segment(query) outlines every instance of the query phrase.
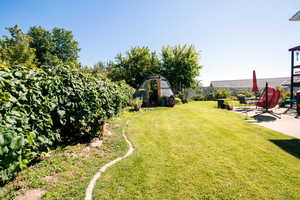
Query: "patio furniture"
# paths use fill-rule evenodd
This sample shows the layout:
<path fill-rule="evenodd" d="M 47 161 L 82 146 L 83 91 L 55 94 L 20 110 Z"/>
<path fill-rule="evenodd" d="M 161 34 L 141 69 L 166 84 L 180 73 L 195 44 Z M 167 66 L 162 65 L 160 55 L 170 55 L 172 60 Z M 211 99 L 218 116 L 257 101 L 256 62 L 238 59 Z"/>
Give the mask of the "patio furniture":
<path fill-rule="evenodd" d="M 266 83 L 266 85 L 263 91 L 256 104 L 257 107 L 263 108 L 263 111 L 260 113 L 255 115 L 254 117 L 261 115 L 265 113 L 268 113 L 280 119 L 281 117 L 269 109 L 271 109 L 275 107 L 278 103 L 280 98 L 280 93 L 279 89 L 268 86 L 268 83 Z"/>
<path fill-rule="evenodd" d="M 217 99 L 218 107 L 218 108 L 225 109 L 226 107 L 224 103 L 225 101 L 225 99 Z"/>
<path fill-rule="evenodd" d="M 240 104 L 247 104 L 246 97 L 245 95 L 241 94 L 237 96 L 238 99 Z"/>
<path fill-rule="evenodd" d="M 296 93 L 296 106 L 297 104 L 296 108 L 297 106 L 297 112 L 299 116 L 300 114 L 300 91 L 299 89 Z"/>
<path fill-rule="evenodd" d="M 284 107 L 286 107 L 284 106 L 288 104 L 292 104 L 296 103 L 296 99 L 292 99 L 288 98 L 287 99 L 283 99 L 285 100 L 281 103 L 283 108 Z"/>

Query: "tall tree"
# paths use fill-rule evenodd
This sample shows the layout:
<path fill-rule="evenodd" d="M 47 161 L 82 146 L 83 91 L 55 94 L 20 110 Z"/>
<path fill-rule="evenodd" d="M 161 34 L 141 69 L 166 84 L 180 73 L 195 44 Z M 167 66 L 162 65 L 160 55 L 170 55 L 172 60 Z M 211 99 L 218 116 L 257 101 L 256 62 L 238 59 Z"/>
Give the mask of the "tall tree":
<path fill-rule="evenodd" d="M 37 65 L 48 65 L 60 63 L 58 58 L 54 53 L 55 48 L 55 44 L 53 41 L 51 32 L 50 32 L 46 30 L 40 26 L 34 26 L 29 28 L 28 34 L 32 39 L 30 43 L 30 47 L 35 49 L 36 56 L 37 60 Z"/>
<path fill-rule="evenodd" d="M 61 28 L 54 28 L 51 32 L 46 30 L 40 26 L 34 26 L 29 29 L 28 34 L 32 39 L 29 45 L 36 50 L 36 54 L 38 62 L 37 65 L 53 65 L 61 63 L 66 63 L 68 64 L 73 63 L 77 63 L 78 55 L 80 48 L 78 47 L 78 43 L 74 38 L 72 32 Z"/>
<path fill-rule="evenodd" d="M 30 45 L 31 37 L 23 33 L 21 29 L 18 25 L 14 25 L 16 26 L 6 28 L 9 32 L 11 37 L 7 36 L 3 36 L 3 37 L 0 41 L 0 63 L 4 64 L 8 66 L 18 65 L 21 64 L 27 67 L 32 67 L 34 66 L 35 58 L 35 49 L 30 47 Z"/>
<path fill-rule="evenodd" d="M 173 88 L 177 91 L 187 88 L 193 87 L 197 82 L 196 78 L 200 73 L 201 66 L 199 63 L 199 54 L 193 45 L 179 45 L 175 46 L 164 46 L 162 49 L 162 59 L 161 74 L 167 78 L 170 82 Z"/>
<path fill-rule="evenodd" d="M 125 80 L 127 84 L 131 85 L 132 87 L 137 88 L 147 76 L 159 74 L 160 70 L 160 61 L 155 52 L 151 52 L 151 50 L 147 47 L 134 47 L 127 52 L 125 56 L 118 54 L 115 59 L 115 62 L 110 63 L 108 67 L 108 77 L 115 81 Z"/>
<path fill-rule="evenodd" d="M 72 62 L 76 63 L 79 56 L 78 54 L 80 50 L 80 48 L 78 46 L 78 42 L 74 39 L 72 31 L 69 31 L 62 28 L 54 28 L 52 31 L 52 38 L 55 45 L 55 48 L 53 54 L 57 56 L 61 61 L 65 63 L 68 62 Z"/>

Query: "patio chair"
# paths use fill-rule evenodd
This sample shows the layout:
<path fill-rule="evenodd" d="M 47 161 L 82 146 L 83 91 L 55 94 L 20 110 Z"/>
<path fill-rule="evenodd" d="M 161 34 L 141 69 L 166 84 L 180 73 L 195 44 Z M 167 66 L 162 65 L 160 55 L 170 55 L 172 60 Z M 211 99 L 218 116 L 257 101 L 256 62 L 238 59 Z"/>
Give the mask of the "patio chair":
<path fill-rule="evenodd" d="M 268 83 L 266 83 L 266 87 L 265 87 L 256 104 L 257 107 L 263 108 L 262 112 L 258 114 L 254 115 L 254 117 L 261 115 L 265 113 L 268 113 L 280 119 L 281 117 L 273 112 L 274 111 L 268 110 L 273 108 L 278 104 L 280 97 L 280 93 L 279 89 L 268 86 Z"/>

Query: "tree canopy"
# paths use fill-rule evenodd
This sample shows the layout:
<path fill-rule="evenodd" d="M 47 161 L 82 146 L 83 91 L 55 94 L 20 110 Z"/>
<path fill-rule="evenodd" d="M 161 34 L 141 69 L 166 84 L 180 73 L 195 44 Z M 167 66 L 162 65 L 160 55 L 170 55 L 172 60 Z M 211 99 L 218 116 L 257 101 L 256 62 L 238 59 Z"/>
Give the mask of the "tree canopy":
<path fill-rule="evenodd" d="M 201 67 L 199 63 L 199 54 L 193 45 L 185 45 L 169 46 L 163 46 L 159 55 L 155 51 L 151 51 L 149 47 L 134 47 L 130 49 L 124 54 L 118 54 L 113 61 L 107 63 L 99 62 L 91 68 L 85 68 L 84 70 L 93 74 L 99 74 L 106 75 L 114 81 L 119 81 L 123 80 L 134 88 L 138 88 L 146 77 L 154 75 L 163 75 L 169 80 L 173 88 L 176 92 L 185 88 L 189 88 L 194 86 L 198 83 L 196 77 L 199 75 Z M 58 64 L 79 65 L 78 60 L 80 48 L 71 31 L 60 28 L 54 28 L 49 31 L 40 26 L 34 26 L 29 28 L 26 35 L 19 26 L 15 25 L 6 29 L 9 31 L 10 36 L 3 36 L 0 40 L 0 64 L 10 66 L 21 64 L 26 67 L 39 67 L 43 65 L 53 66 Z"/>
<path fill-rule="evenodd" d="M 184 88 L 188 88 L 192 87 L 196 84 L 198 84 L 196 77 L 199 76 L 201 67 L 199 63 L 199 54 L 193 45 L 179 45 L 177 46 L 164 46 L 162 49 L 161 70 L 161 74 L 167 78 L 170 82 L 173 88 L 177 90 L 180 90 Z"/>
<path fill-rule="evenodd" d="M 19 26 L 15 24 L 15 26 L 6 28 L 9 32 L 10 36 L 4 36 L 0 41 L 0 60 L 1 64 L 4 64 L 9 66 L 22 64 L 27 67 L 39 66 L 44 65 L 69 64 L 78 64 L 77 60 L 79 56 L 78 54 L 80 49 L 78 46 L 78 42 L 74 39 L 72 32 L 61 28 L 54 28 L 50 31 L 45 29 L 40 26 L 34 26 L 30 28 L 26 35 Z"/>
<path fill-rule="evenodd" d="M 131 85 L 132 87 L 137 88 L 143 81 L 147 76 L 156 75 L 160 74 L 166 77 L 170 82 L 175 92 L 184 88 L 189 88 L 194 86 L 200 82 L 195 78 L 199 75 L 201 67 L 199 63 L 199 54 L 196 50 L 193 45 L 179 45 L 177 46 L 166 46 L 162 48 L 161 53 L 161 57 L 158 56 L 156 52 L 152 51 L 147 47 L 135 47 L 130 49 L 125 55 L 119 54 L 116 56 L 115 61 L 110 63 L 107 68 L 108 73 L 108 77 L 115 81 L 125 80 L 127 84 Z"/>
<path fill-rule="evenodd" d="M 9 32 L 11 37 L 7 36 L 3 36 L 3 37 L 0 41 L 0 64 L 5 64 L 3 65 L 11 66 L 21 64 L 25 66 L 26 67 L 33 67 L 36 56 L 35 53 L 35 49 L 30 47 L 31 37 L 23 33 L 22 29 L 17 25 L 16 25 L 12 27 L 6 28 Z"/>
<path fill-rule="evenodd" d="M 135 47 L 126 52 L 125 57 L 121 54 L 117 55 L 114 62 L 111 62 L 108 67 L 108 77 L 115 81 L 125 80 L 127 84 L 131 85 L 132 87 L 137 88 L 143 81 L 147 76 L 159 74 L 160 70 L 160 61 L 155 52 L 151 52 L 151 50 L 147 47 Z"/>
<path fill-rule="evenodd" d="M 62 63 L 76 63 L 79 56 L 78 55 L 80 49 L 78 46 L 78 41 L 74 40 L 72 32 L 61 28 L 53 28 L 51 32 L 42 28 L 41 26 L 34 26 L 29 29 L 28 34 L 32 39 L 30 43 L 30 47 L 36 49 L 36 56 L 38 61 L 37 65 L 48 65 Z"/>

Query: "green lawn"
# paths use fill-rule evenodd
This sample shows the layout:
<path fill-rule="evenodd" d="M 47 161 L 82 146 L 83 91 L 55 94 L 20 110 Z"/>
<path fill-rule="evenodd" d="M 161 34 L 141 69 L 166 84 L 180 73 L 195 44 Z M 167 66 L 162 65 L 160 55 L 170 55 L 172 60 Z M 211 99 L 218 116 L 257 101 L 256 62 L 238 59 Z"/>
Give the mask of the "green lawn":
<path fill-rule="evenodd" d="M 34 188 L 38 187 L 47 190 L 45 199 L 84 199 L 85 189 L 98 167 L 120 155 L 126 154 L 126 144 L 121 136 L 122 131 L 126 131 L 135 148 L 134 154 L 108 169 L 97 182 L 94 192 L 94 199 L 156 199 L 235 199 L 300 199 L 300 142 L 294 138 L 245 122 L 243 116 L 232 112 L 215 108 L 216 102 L 193 102 L 171 108 L 157 108 L 141 112 L 124 113 L 122 117 L 114 120 L 113 125 L 114 135 L 108 138 L 100 150 L 94 150 L 87 156 L 81 155 L 84 145 L 78 145 L 62 150 L 53 151 L 51 157 L 23 171 L 15 180 L 4 187 L 7 198 L 14 194 L 21 193 L 20 188 Z M 54 174 L 58 176 L 58 182 L 47 182 L 42 178 Z M 80 156 L 71 157 L 67 154 L 73 153 Z"/>
<path fill-rule="evenodd" d="M 91 178 L 98 170 L 101 166 L 119 156 L 124 154 L 127 150 L 127 145 L 121 134 L 116 133 L 112 136 L 104 138 L 103 145 L 99 148 L 91 148 L 87 151 L 87 144 L 78 144 L 73 146 L 69 146 L 64 149 L 59 149 L 52 151 L 40 162 L 35 164 L 24 170 L 12 181 L 0 189 L 0 199 L 12 199 L 13 196 L 24 193 L 26 190 L 34 188 L 40 188 L 47 191 L 43 199 L 54 200 L 52 199 L 67 200 L 76 199 L 80 200 L 84 199 L 86 187 L 87 187 Z M 115 127 L 116 132 L 122 132 L 117 130 L 122 127 Z M 46 179 L 47 176 L 52 176 L 52 179 Z M 119 120 L 115 119 L 115 123 Z"/>
<path fill-rule="evenodd" d="M 292 146 L 296 143 L 292 138 L 264 128 L 245 122 L 243 117 L 235 113 L 214 108 L 215 103 L 195 103 L 173 107 L 171 108 L 161 108 L 148 112 L 139 113 L 130 118 L 127 131 L 130 139 L 135 144 L 136 152 L 132 156 L 108 170 L 95 187 L 94 195 L 96 199 L 233 199 L 300 199 L 300 141 L 298 146 Z M 294 152 L 294 156 L 282 149 L 279 145 Z"/>

